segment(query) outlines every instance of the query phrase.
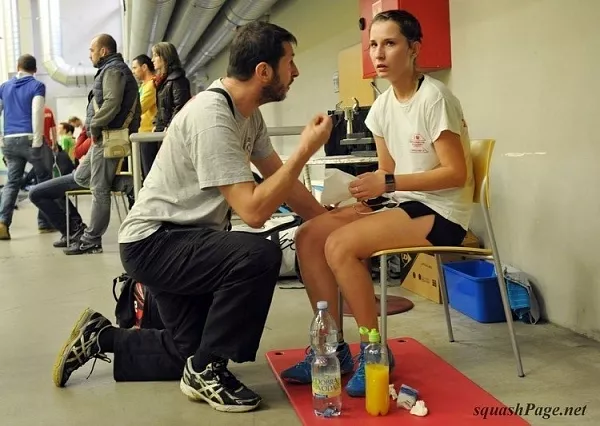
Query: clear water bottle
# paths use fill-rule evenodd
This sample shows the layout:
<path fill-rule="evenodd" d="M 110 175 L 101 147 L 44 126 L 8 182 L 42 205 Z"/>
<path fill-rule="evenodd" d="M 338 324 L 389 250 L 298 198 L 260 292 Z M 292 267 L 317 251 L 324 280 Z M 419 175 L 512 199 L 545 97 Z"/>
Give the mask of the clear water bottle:
<path fill-rule="evenodd" d="M 334 320 L 328 311 L 328 305 L 326 301 L 318 301 L 317 306 L 317 311 L 312 321 L 310 329 L 310 337 L 311 347 L 315 355 L 312 364 L 312 384 L 313 406 L 315 414 L 322 417 L 334 417 L 340 415 L 342 406 L 341 393 L 341 380 L 340 365 L 337 355 L 337 328 Z"/>

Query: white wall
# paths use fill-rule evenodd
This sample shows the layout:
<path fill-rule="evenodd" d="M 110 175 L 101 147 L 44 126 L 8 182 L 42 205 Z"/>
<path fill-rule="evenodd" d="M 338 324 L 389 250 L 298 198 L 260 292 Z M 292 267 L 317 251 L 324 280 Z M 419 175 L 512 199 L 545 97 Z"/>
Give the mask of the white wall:
<path fill-rule="evenodd" d="M 597 162 L 600 152 L 596 127 L 600 111 L 597 101 L 600 85 L 597 75 L 600 47 L 600 34 L 597 29 L 600 3 L 586 0 L 559 1 L 527 0 L 499 0 L 491 2 L 472 0 L 453 0 L 451 4 L 454 66 L 450 75 L 450 86 L 461 99 L 468 118 L 472 137 L 495 137 L 498 142 L 494 158 L 492 180 L 493 199 L 498 241 L 504 260 L 532 274 L 536 279 L 544 299 L 548 317 L 551 321 L 600 340 L 600 276 L 597 272 L 600 228 L 600 199 L 593 189 L 600 178 Z M 480 219 L 474 226 L 482 230 Z M 526 154 L 515 158 L 514 153 Z"/>
<path fill-rule="evenodd" d="M 60 7 L 61 22 L 51 24 L 62 27 L 63 57 L 68 64 L 89 66 L 89 45 L 94 36 L 101 33 L 107 33 L 113 36 L 117 42 L 119 48 L 121 47 L 122 31 L 120 0 L 104 0 L 100 8 L 97 0 L 60 0 Z M 82 98 L 86 98 L 89 88 L 83 87 L 68 87 L 56 82 L 50 78 L 43 66 L 42 49 L 39 28 L 39 11 L 38 0 L 19 0 L 21 32 L 21 53 L 33 53 L 38 60 L 38 73 L 36 77 L 45 83 L 47 90 L 47 103 L 54 111 L 57 105 L 56 98 L 75 98 L 74 103 L 81 103 Z M 59 115 L 61 111 L 55 111 L 57 120 L 66 120 L 69 114 Z M 77 114 L 83 119 L 85 115 L 85 109 Z"/>
<path fill-rule="evenodd" d="M 448 84 L 462 102 L 473 138 L 497 138 L 492 171 L 492 213 L 502 260 L 524 270 L 533 276 L 542 296 L 548 318 L 555 323 L 600 340 L 600 277 L 597 258 L 600 248 L 600 197 L 594 189 L 600 180 L 600 169 L 597 165 L 600 149 L 596 124 L 600 116 L 598 66 L 600 62 L 600 33 L 597 28 L 600 15 L 600 2 L 589 0 L 451 0 L 453 69 L 434 75 Z M 345 2 L 346 10 L 339 7 L 340 2 L 325 2 L 314 0 L 282 0 L 270 20 L 289 29 L 298 37 L 297 60 L 301 75 L 292 88 L 287 101 L 262 107 L 268 126 L 303 124 L 314 112 L 333 108 L 338 99 L 332 90 L 331 76 L 336 68 L 337 55 L 340 50 L 359 42 L 357 1 Z M 211 79 L 225 74 L 226 54 L 209 65 L 208 74 Z M 284 147 L 279 140 L 276 147 L 285 153 L 294 148 L 295 139 L 287 138 Z M 482 221 L 477 214 L 472 225 L 479 235 L 483 235 Z"/>

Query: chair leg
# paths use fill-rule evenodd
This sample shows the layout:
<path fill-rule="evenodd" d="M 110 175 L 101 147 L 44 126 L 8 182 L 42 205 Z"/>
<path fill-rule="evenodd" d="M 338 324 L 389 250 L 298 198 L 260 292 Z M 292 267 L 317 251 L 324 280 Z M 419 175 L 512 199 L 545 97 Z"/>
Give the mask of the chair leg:
<path fill-rule="evenodd" d="M 387 342 L 387 277 L 388 271 L 387 266 L 388 256 L 384 254 L 380 258 L 380 288 L 381 286 L 380 295 L 381 321 L 381 327 L 380 334 L 382 343 Z"/>
<path fill-rule="evenodd" d="M 70 206 L 69 199 L 69 195 L 65 193 L 65 201 L 66 221 L 66 240 L 67 248 L 71 247 L 70 246 L 70 221 L 69 219 L 70 215 L 70 211 L 69 204 Z"/>
<path fill-rule="evenodd" d="M 120 223 L 122 223 L 122 218 L 121 211 L 116 194 L 113 193 L 112 195 L 113 201 L 115 205 Z"/>
<path fill-rule="evenodd" d="M 490 218 L 489 211 L 484 202 L 482 202 L 482 208 L 492 251 L 494 256 L 494 262 L 500 288 L 500 292 L 512 347 L 517 366 L 518 377 L 524 377 L 524 373 L 522 363 L 520 352 L 514 329 L 512 318 L 512 314 L 508 298 L 506 283 L 504 278 L 503 271 Z"/>
<path fill-rule="evenodd" d="M 454 339 L 449 308 L 449 303 L 447 289 L 445 281 L 443 269 L 442 264 L 442 259 L 441 255 L 437 254 L 435 256 L 438 270 L 439 280 L 440 294 L 442 299 L 448 334 L 449 341 L 454 343 Z"/>
<path fill-rule="evenodd" d="M 343 327 L 344 319 L 344 312 L 343 307 L 344 301 L 343 296 L 340 290 L 338 288 L 338 308 L 339 330 L 343 335 L 343 331 L 344 325 Z"/>
<path fill-rule="evenodd" d="M 129 205 L 125 194 L 123 193 L 121 193 L 121 199 L 123 203 L 125 213 L 127 214 L 129 211 Z"/>

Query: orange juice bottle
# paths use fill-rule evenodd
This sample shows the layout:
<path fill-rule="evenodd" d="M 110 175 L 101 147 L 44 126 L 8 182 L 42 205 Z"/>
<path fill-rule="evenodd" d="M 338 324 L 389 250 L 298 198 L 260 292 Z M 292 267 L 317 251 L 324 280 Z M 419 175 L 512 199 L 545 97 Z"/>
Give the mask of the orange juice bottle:
<path fill-rule="evenodd" d="M 364 349 L 365 363 L 366 395 L 366 411 L 373 416 L 385 415 L 388 413 L 390 404 L 389 385 L 389 363 L 387 350 L 387 346 L 380 343 L 380 335 L 377 330 L 373 329 L 369 333 L 369 345 Z"/>

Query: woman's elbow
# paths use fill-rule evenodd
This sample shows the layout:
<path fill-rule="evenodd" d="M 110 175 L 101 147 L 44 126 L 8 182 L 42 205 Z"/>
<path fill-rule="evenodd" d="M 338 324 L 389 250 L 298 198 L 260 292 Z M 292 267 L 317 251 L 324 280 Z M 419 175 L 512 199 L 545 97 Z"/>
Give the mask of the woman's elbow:
<path fill-rule="evenodd" d="M 467 181 L 467 171 L 468 170 L 464 169 L 462 170 L 458 170 L 453 173 L 453 182 L 455 187 L 463 187 L 466 185 Z"/>

